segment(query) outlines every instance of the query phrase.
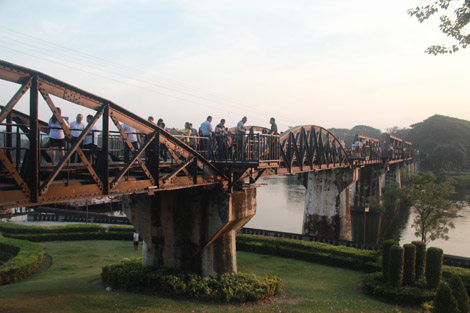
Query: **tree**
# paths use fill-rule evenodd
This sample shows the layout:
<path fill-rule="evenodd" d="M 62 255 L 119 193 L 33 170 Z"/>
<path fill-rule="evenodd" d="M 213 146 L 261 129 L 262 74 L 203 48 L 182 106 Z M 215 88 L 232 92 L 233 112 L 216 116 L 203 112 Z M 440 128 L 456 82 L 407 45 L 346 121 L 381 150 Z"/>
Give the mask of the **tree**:
<path fill-rule="evenodd" d="M 412 180 L 412 184 L 410 193 L 412 208 L 417 214 L 413 222 L 412 226 L 415 230 L 415 236 L 421 238 L 421 241 L 426 243 L 441 238 L 445 240 L 449 239 L 448 233 L 450 229 L 455 227 L 452 221 L 463 206 L 447 199 L 455 192 L 454 185 L 454 181 L 451 179 L 438 184 L 435 182 L 436 178 L 431 172 L 420 176 L 415 176 Z"/>
<path fill-rule="evenodd" d="M 470 23 L 470 0 L 437 0 L 432 4 L 423 6 L 419 6 L 413 9 L 409 9 L 408 12 L 411 16 L 415 16 L 421 24 L 435 14 L 440 15 L 440 30 L 449 37 L 454 39 L 458 42 L 450 47 L 443 45 L 432 45 L 425 50 L 426 53 L 435 55 L 439 54 L 454 53 L 459 50 L 459 47 L 466 48 L 469 43 L 470 45 L 470 34 L 466 34 L 465 27 Z M 454 16 L 450 17 L 445 14 L 440 14 L 444 11 L 452 10 L 454 8 Z"/>

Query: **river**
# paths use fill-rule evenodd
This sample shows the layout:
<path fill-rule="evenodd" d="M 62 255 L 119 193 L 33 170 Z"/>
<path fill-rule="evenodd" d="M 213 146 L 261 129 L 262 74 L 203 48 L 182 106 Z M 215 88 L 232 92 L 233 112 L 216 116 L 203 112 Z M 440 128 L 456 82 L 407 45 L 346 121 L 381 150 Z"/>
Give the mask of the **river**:
<path fill-rule="evenodd" d="M 297 180 L 296 176 L 276 176 L 272 177 L 261 178 L 258 182 L 264 185 L 257 189 L 257 213 L 245 227 L 296 233 L 301 233 L 302 229 L 305 195 L 305 187 Z M 450 240 L 435 240 L 427 245 L 442 248 L 446 254 L 456 255 L 470 257 L 470 245 L 468 241 L 470 238 L 470 208 L 468 205 L 460 212 L 458 217 L 454 220 L 455 228 L 449 231 Z M 397 228 L 398 235 L 401 244 L 409 243 L 414 240 L 419 240 L 414 235 L 414 230 L 410 227 L 415 216 L 411 210 L 410 214 L 401 219 Z M 353 240 L 362 242 L 364 230 L 363 217 L 363 213 L 357 212 L 352 212 L 352 226 Z M 379 219 L 377 214 L 370 214 L 366 216 L 366 234 L 367 242 L 373 243 L 376 238 L 377 228 Z"/>

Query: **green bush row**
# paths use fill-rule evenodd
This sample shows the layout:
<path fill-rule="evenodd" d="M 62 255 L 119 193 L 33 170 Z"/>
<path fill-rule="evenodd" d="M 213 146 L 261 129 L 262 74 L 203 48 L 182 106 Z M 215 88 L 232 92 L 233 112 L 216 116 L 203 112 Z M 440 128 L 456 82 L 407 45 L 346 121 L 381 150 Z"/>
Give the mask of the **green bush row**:
<path fill-rule="evenodd" d="M 178 296 L 187 296 L 199 299 L 226 302 L 242 302 L 263 300 L 271 297 L 282 291 L 282 280 L 278 277 L 267 277 L 262 281 L 258 280 L 255 275 L 250 275 L 238 273 L 207 276 L 203 276 L 192 273 L 188 273 L 166 268 L 156 268 L 148 266 L 142 266 L 140 259 L 122 261 L 118 263 L 105 266 L 102 270 L 101 277 L 106 284 L 110 284 L 114 288 L 122 288 L 135 291 L 142 289 L 161 292 L 169 295 Z"/>
<path fill-rule="evenodd" d="M 17 234 L 5 233 L 4 236 L 10 238 L 25 240 L 36 242 L 49 241 L 67 241 L 90 240 L 132 240 L 132 236 L 133 232 L 124 232 L 90 232 L 54 233 L 49 233 L 27 234 Z"/>
<path fill-rule="evenodd" d="M 442 275 L 444 280 L 449 281 L 453 274 L 459 276 L 461 279 L 466 289 L 468 294 L 470 295 L 470 269 L 463 268 L 451 266 L 448 266 L 444 265 L 442 271 Z"/>
<path fill-rule="evenodd" d="M 261 236 L 238 234 L 236 242 L 237 246 L 237 250 L 242 250 L 250 252 L 267 254 L 325 264 L 333 266 L 342 267 L 369 272 L 374 272 L 380 269 L 380 264 L 377 259 L 375 251 L 368 251 L 345 247 L 333 246 L 328 244 L 315 242 L 310 242 L 281 238 L 274 238 Z"/>
<path fill-rule="evenodd" d="M 84 233 L 89 232 L 103 232 L 107 229 L 101 225 L 95 224 L 74 224 L 63 226 L 29 226 L 6 222 L 0 222 L 0 233 L 17 234 L 31 234 L 54 233 L 58 233 L 63 232 L 67 233 L 76 232 Z"/>
<path fill-rule="evenodd" d="M 393 302 L 394 303 L 417 305 L 427 301 L 431 301 L 434 297 L 436 293 L 436 290 L 428 289 L 421 286 L 406 286 L 396 287 L 384 281 L 382 272 L 375 272 L 377 273 L 368 274 L 363 281 L 362 286 L 364 293 L 385 299 Z"/>
<path fill-rule="evenodd" d="M 131 233 L 135 231 L 135 228 L 132 226 L 109 226 L 108 229 L 109 232 L 124 232 L 128 233 L 131 232 Z"/>
<path fill-rule="evenodd" d="M 16 255 L 4 264 L 0 266 L 0 285 L 11 283 L 31 275 L 40 267 L 43 257 L 43 249 L 38 245 L 31 242 L 7 238 L 0 235 L 0 249 L 5 252 Z"/>

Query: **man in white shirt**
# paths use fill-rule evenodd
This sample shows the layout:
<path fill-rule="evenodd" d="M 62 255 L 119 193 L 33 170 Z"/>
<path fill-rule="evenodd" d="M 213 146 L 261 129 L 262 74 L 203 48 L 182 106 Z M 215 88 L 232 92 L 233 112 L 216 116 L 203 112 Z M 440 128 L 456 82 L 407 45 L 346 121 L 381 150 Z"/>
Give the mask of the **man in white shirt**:
<path fill-rule="evenodd" d="M 81 134 L 85 127 L 83 123 L 82 122 L 83 118 L 83 114 L 77 114 L 76 119 L 76 120 L 70 123 L 70 127 L 71 133 L 72 134 L 71 145 L 74 145 L 80 135 Z M 79 160 L 78 156 L 76 152 L 74 152 L 70 159 L 71 163 L 75 163 L 79 161 Z M 80 143 L 80 149 L 83 145 L 83 143 Z"/>
<path fill-rule="evenodd" d="M 96 125 L 97 124 L 93 125 L 90 131 L 85 138 L 83 142 L 83 146 L 85 150 L 85 154 L 91 162 L 90 157 L 91 155 L 96 153 L 98 140 L 98 133 Z M 93 116 L 88 114 L 87 119 L 87 123 L 89 123 L 93 120 Z"/>
<path fill-rule="evenodd" d="M 123 123 L 122 124 L 122 128 L 128 137 L 133 146 L 136 152 L 139 148 L 139 141 L 140 137 L 137 134 L 137 133 L 136 129 L 130 126 Z M 129 159 L 129 154 L 130 150 L 127 144 L 124 141 L 124 162 L 129 162 L 130 158 Z"/>

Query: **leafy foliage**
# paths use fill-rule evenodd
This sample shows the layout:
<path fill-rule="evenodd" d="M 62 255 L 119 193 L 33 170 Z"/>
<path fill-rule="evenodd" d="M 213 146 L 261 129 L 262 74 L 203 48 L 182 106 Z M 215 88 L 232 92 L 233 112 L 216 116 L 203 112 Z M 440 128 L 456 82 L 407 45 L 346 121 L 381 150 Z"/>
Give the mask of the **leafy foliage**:
<path fill-rule="evenodd" d="M 412 142 L 415 149 L 419 149 L 419 155 L 422 165 L 434 170 L 444 169 L 445 170 L 459 170 L 467 166 L 470 158 L 470 122 L 465 120 L 439 115 L 435 115 L 430 117 L 422 122 L 412 125 L 407 137 L 402 137 Z"/>
<path fill-rule="evenodd" d="M 453 180 L 448 180 L 438 184 L 435 182 L 436 178 L 432 173 L 428 173 L 420 176 L 415 176 L 412 180 L 412 184 L 410 194 L 413 209 L 417 214 L 413 222 L 412 226 L 415 230 L 415 235 L 420 238 L 425 243 L 440 238 L 448 240 L 448 235 L 449 229 L 455 227 L 451 219 L 456 217 L 462 206 L 447 199 L 455 192 L 453 184 Z"/>
<path fill-rule="evenodd" d="M 134 259 L 132 260 L 125 260 L 119 263 L 108 265 L 103 267 L 101 276 L 104 282 L 113 286 L 113 288 L 121 288 L 134 291 L 144 289 L 162 292 L 174 296 L 186 296 L 206 300 L 212 300 L 224 302 L 238 302 L 257 301 L 269 298 L 282 291 L 282 281 L 278 276 L 271 277 L 267 277 L 262 281 L 258 280 L 255 275 L 237 273 L 206 276 L 202 276 L 192 273 L 188 273 L 172 269 L 164 268 L 157 268 L 146 266 L 142 266 L 141 259 Z"/>
<path fill-rule="evenodd" d="M 413 9 L 408 10 L 408 14 L 417 18 L 420 23 L 421 23 L 427 20 L 432 16 L 436 14 L 440 15 L 440 25 L 439 25 L 441 32 L 457 41 L 457 44 L 455 44 L 450 47 L 443 45 L 433 45 L 427 48 L 425 52 L 429 54 L 437 55 L 438 54 L 454 53 L 460 49 L 458 48 L 466 48 L 469 43 L 470 45 L 470 35 L 465 33 L 465 27 L 470 23 L 470 1 L 466 0 L 437 0 L 432 5 L 419 6 Z M 450 17 L 445 14 L 440 14 L 444 11 L 446 11 L 453 9 L 454 16 Z"/>
<path fill-rule="evenodd" d="M 397 244 L 398 243 L 393 240 L 386 240 L 383 242 L 382 255 L 382 271 L 385 279 L 389 281 L 389 263 L 390 251 L 391 247 Z"/>

